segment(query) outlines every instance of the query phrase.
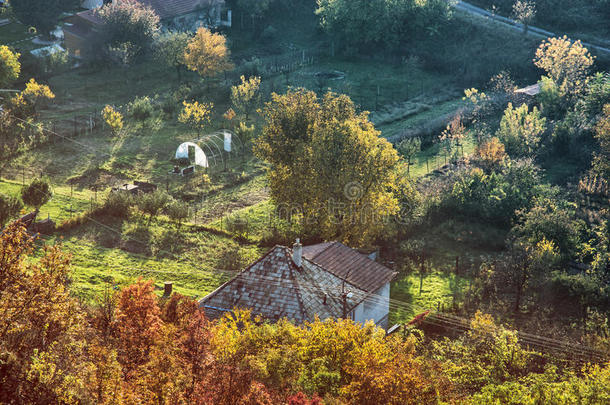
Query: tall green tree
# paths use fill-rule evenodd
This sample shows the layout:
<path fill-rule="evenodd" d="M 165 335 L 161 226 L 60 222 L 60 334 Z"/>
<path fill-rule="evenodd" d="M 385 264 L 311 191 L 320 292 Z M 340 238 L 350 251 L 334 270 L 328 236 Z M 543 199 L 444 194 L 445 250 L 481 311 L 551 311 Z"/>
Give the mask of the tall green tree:
<path fill-rule="evenodd" d="M 417 137 L 404 138 L 397 146 L 398 151 L 407 161 L 407 173 L 411 172 L 410 171 L 411 161 L 415 154 L 421 150 L 421 139 Z"/>
<path fill-rule="evenodd" d="M 80 5 L 80 0 L 11 0 L 10 4 L 15 15 L 24 25 L 33 26 L 41 33 L 45 35 L 54 29 L 59 20 L 60 15 L 64 12 L 77 9 Z"/>
<path fill-rule="evenodd" d="M 149 51 L 153 43 L 154 37 L 158 32 L 160 28 L 160 19 L 153 9 L 135 0 L 121 0 L 106 4 L 97 11 L 98 16 L 104 21 L 100 32 L 103 43 L 110 49 L 117 49 L 124 53 L 123 58 L 125 62 L 130 63 L 136 60 L 144 54 Z"/>
<path fill-rule="evenodd" d="M 441 28 L 451 17 L 450 7 L 449 3 L 443 0 L 346 0 L 318 0 L 316 12 L 319 16 L 321 26 L 343 47 L 353 47 L 363 50 L 369 50 L 372 45 L 387 48 L 396 48 L 405 42 L 436 35 Z"/>
<path fill-rule="evenodd" d="M 171 68 L 175 68 L 179 82 L 181 79 L 181 73 L 185 66 L 184 54 L 187 45 L 191 36 L 185 32 L 179 32 L 169 31 L 162 34 L 155 40 L 154 49 L 156 58 L 162 63 Z"/>
<path fill-rule="evenodd" d="M 273 94 L 272 101 L 266 104 L 263 114 L 266 122 L 263 133 L 255 142 L 255 153 L 270 164 L 269 177 L 272 196 L 278 206 L 296 209 L 302 214 L 308 230 L 314 229 L 324 239 L 339 238 L 355 245 L 364 244 L 380 234 L 384 226 L 384 220 L 398 213 L 399 207 L 398 197 L 402 174 L 406 170 L 401 163 L 396 150 L 380 134 L 369 120 L 367 112 L 357 114 L 355 106 L 348 96 L 328 93 L 320 100 L 314 92 L 298 88 L 281 95 Z"/>

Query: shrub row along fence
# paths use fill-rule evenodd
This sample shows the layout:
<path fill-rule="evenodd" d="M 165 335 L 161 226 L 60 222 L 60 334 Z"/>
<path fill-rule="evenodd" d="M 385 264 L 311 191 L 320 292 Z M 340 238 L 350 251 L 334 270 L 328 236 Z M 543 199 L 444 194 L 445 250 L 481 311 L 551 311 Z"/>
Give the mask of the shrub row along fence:
<path fill-rule="evenodd" d="M 102 204 L 104 199 L 104 194 L 101 189 L 94 186 L 86 188 L 82 188 L 72 184 L 58 185 L 60 184 L 51 184 L 52 199 L 41 208 L 38 217 L 39 219 L 50 218 L 58 224 L 75 216 L 91 211 Z M 30 183 L 34 180 L 44 176 L 44 172 L 34 170 L 25 166 L 20 168 L 2 168 L 0 172 L 0 192 L 6 194 L 19 195 L 22 186 Z M 27 213 L 34 210 L 26 207 Z"/>

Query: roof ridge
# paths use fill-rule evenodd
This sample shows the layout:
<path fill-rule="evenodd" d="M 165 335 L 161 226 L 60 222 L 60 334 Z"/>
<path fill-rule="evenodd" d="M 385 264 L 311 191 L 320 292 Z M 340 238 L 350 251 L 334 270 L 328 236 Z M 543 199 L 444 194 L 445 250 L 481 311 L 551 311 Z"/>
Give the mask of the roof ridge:
<path fill-rule="evenodd" d="M 210 293 L 198 301 L 199 305 L 203 303 L 214 296 L 228 285 L 233 282 L 237 280 L 237 278 L 267 257 L 272 252 L 278 247 L 285 248 L 285 247 L 280 245 L 276 245 L 269 250 L 258 259 L 250 264 L 220 286 Z"/>
<path fill-rule="evenodd" d="M 313 260 L 303 257 L 303 260 L 306 260 L 320 268 L 330 274 L 341 280 L 362 291 L 366 292 L 368 291 L 364 289 L 360 287 L 359 287 L 345 278 L 342 277 L 333 271 L 318 263 Z"/>
<path fill-rule="evenodd" d="M 327 246 L 323 249 L 313 256 L 313 258 L 317 257 L 321 254 L 327 250 L 332 246 L 337 243 L 341 243 L 339 242 L 335 240 L 336 241 L 322 242 L 324 243 L 328 243 L 328 246 Z M 314 246 L 316 245 L 311 245 Z"/>

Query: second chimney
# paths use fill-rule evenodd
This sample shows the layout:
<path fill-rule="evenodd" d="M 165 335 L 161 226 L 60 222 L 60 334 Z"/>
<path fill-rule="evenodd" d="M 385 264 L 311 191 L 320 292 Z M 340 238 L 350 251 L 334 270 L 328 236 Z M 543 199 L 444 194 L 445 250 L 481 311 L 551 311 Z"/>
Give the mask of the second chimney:
<path fill-rule="evenodd" d="M 292 252 L 292 258 L 295 265 L 299 268 L 301 268 L 302 264 L 302 245 L 299 238 L 297 238 L 295 244 L 293 245 Z"/>

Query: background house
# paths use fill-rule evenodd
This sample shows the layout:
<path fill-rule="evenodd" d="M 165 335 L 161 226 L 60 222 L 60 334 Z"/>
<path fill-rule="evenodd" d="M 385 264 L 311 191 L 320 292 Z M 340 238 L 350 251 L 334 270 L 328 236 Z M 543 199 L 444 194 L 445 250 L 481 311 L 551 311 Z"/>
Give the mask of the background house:
<path fill-rule="evenodd" d="M 303 248 L 298 242 L 291 248 L 277 245 L 257 261 L 200 301 L 200 305 L 210 318 L 217 318 L 236 307 L 250 309 L 254 313 L 272 321 L 287 318 L 297 323 L 314 320 L 316 316 L 321 319 L 346 317 L 361 323 L 372 319 L 379 327 L 387 328 L 389 309 L 390 282 L 396 274 L 388 268 L 375 262 L 359 252 L 337 242 L 326 243 Z"/>
<path fill-rule="evenodd" d="M 195 30 L 202 26 L 212 27 L 219 26 L 231 26 L 231 11 L 225 9 L 225 0 L 139 0 L 142 4 L 146 5 L 155 10 L 160 19 L 164 28 L 179 30 Z"/>
<path fill-rule="evenodd" d="M 226 9 L 224 0 L 137 0 L 141 3 L 153 9 L 160 18 L 163 30 L 193 31 L 202 26 L 212 27 L 225 26 L 231 26 L 231 10 Z M 78 57 L 84 56 L 93 45 L 93 35 L 102 23 L 95 10 L 110 1 L 98 0 L 84 0 L 81 7 L 88 9 L 67 18 L 63 28 L 64 34 L 64 45 L 71 55 Z"/>
<path fill-rule="evenodd" d="M 66 21 L 63 27 L 64 46 L 72 56 L 79 57 L 83 57 L 91 49 L 94 34 L 101 24 L 102 20 L 96 14 L 94 10 L 85 10 L 87 11 L 80 12 L 66 19 Z"/>

